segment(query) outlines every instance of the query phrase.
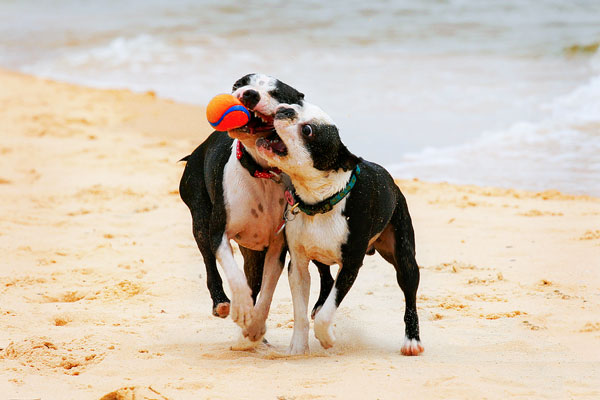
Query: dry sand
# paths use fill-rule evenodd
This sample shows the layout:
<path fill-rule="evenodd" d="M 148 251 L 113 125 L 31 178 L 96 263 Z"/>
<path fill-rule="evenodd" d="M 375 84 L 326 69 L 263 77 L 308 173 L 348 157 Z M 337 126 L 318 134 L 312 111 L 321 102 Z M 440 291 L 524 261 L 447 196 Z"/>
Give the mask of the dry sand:
<path fill-rule="evenodd" d="M 248 399 L 545 398 L 600 398 L 600 199 L 549 192 L 540 193 L 409 181 L 398 182 L 408 199 L 417 236 L 417 257 L 422 273 L 418 299 L 424 355 L 404 358 L 399 352 L 403 335 L 403 297 L 394 279 L 394 269 L 377 256 L 369 257 L 336 318 L 337 345 L 327 352 L 311 336 L 311 356 L 284 357 L 292 329 L 292 304 L 285 273 L 278 287 L 268 324 L 270 346 L 247 352 L 229 350 L 238 333 L 232 321 L 213 318 L 201 257 L 192 238 L 190 216 L 177 191 L 183 164 L 176 161 L 191 152 L 209 132 L 203 109 L 122 90 L 96 90 L 0 71 L 0 349 L 0 399 Z M 319 284 L 313 269 L 312 304 Z"/>

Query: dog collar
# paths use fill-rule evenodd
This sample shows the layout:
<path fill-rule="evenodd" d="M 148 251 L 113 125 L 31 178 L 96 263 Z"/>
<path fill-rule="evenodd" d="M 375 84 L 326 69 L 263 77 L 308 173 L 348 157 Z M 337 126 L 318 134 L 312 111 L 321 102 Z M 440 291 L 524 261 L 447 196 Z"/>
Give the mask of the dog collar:
<path fill-rule="evenodd" d="M 250 174 L 252 176 L 256 178 L 269 179 L 278 180 L 278 177 L 281 172 L 278 168 L 269 169 L 265 169 L 260 166 L 252 157 L 245 148 L 242 143 L 238 139 L 236 150 L 236 156 L 240 163 Z"/>
<path fill-rule="evenodd" d="M 340 202 L 343 198 L 347 196 L 355 185 L 357 180 L 357 178 L 361 171 L 359 166 L 357 165 L 352 174 L 350 179 L 345 188 L 336 194 L 316 204 L 305 204 L 296 193 L 293 186 L 285 192 L 285 196 L 288 203 L 292 208 L 290 209 L 292 213 L 297 209 L 310 216 L 317 214 L 325 213 L 331 211 L 336 204 Z"/>

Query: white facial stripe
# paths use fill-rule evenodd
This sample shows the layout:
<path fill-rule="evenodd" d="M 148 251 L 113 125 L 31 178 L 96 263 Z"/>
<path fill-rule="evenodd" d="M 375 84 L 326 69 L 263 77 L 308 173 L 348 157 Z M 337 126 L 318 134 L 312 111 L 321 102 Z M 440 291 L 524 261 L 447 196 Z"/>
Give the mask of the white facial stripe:
<path fill-rule="evenodd" d="M 294 109 L 298 112 L 298 124 L 312 123 L 319 124 L 336 125 L 333 121 L 330 116 L 317 106 L 309 103 L 305 102 L 303 106 L 294 105 Z"/>
<path fill-rule="evenodd" d="M 257 91 L 260 95 L 260 100 L 254 108 L 255 111 L 265 115 L 274 115 L 275 111 L 280 104 L 270 96 L 269 91 L 276 89 L 277 79 L 263 74 L 255 74 L 251 76 L 249 84 L 239 88 L 232 93 L 235 97 L 240 98 L 245 91 L 251 89 Z"/>
<path fill-rule="evenodd" d="M 260 88 L 262 90 L 267 91 L 267 92 L 276 88 L 277 79 L 273 77 L 263 74 L 254 74 L 250 79 L 250 85 L 256 87 Z"/>

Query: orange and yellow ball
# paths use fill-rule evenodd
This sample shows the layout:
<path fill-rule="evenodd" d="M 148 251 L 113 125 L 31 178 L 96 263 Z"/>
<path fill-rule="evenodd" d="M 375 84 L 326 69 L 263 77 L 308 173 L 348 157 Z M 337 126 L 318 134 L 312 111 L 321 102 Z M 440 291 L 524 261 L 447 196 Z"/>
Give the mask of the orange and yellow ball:
<path fill-rule="evenodd" d="M 229 94 L 221 94 L 214 97 L 208 104 L 206 110 L 207 118 L 212 127 L 219 131 L 226 131 L 241 127 L 248 123 L 250 117 L 250 113 L 247 109 L 236 97 Z"/>

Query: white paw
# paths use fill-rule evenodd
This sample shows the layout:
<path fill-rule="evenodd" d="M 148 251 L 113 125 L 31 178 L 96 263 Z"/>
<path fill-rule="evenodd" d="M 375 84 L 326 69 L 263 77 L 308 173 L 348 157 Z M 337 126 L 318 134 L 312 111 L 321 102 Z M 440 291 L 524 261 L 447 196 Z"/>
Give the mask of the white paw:
<path fill-rule="evenodd" d="M 240 332 L 240 334 L 236 342 L 231 346 L 231 350 L 238 351 L 250 350 L 254 348 L 260 344 L 262 342 L 258 341 L 252 341 L 247 338 Z"/>
<path fill-rule="evenodd" d="M 264 336 L 266 332 L 266 326 L 265 322 L 262 318 L 258 318 L 255 316 L 249 326 L 243 330 L 243 335 L 251 341 L 256 342 L 260 341 Z"/>
<path fill-rule="evenodd" d="M 252 319 L 253 309 L 254 307 L 250 289 L 245 285 L 233 290 L 231 306 L 231 316 L 233 321 L 242 328 L 245 328 L 250 325 Z"/>
<path fill-rule="evenodd" d="M 308 337 L 304 338 L 298 337 L 301 335 L 296 335 L 294 334 L 287 352 L 288 355 L 304 355 L 309 353 Z"/>
<path fill-rule="evenodd" d="M 409 356 L 415 356 L 421 354 L 424 350 L 424 348 L 419 340 L 415 339 L 410 339 L 407 337 L 405 337 L 404 343 L 401 349 L 401 353 L 404 355 Z"/>
<path fill-rule="evenodd" d="M 335 336 L 333 332 L 333 326 L 330 322 L 320 319 L 318 313 L 315 321 L 314 328 L 315 336 L 319 341 L 322 347 L 326 349 L 330 348 L 334 345 L 336 340 Z"/>

